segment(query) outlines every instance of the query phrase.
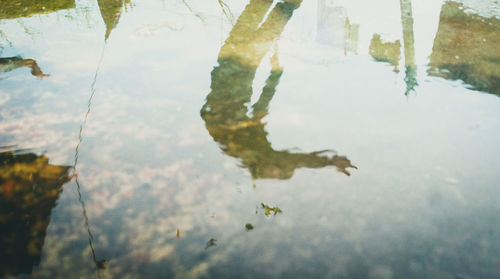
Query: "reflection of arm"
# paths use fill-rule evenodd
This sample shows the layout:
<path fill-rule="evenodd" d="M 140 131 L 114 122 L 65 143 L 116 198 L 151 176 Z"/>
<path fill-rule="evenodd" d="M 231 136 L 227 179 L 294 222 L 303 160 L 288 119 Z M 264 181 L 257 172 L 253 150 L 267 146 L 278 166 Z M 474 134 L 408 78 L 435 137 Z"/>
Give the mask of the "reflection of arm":
<path fill-rule="evenodd" d="M 351 164 L 350 160 L 346 158 L 348 157 L 335 155 L 329 159 L 327 156 L 320 156 L 318 152 L 311 152 L 313 153 L 303 154 L 302 153 L 296 154 L 290 154 L 295 157 L 294 160 L 296 164 L 295 168 L 320 168 L 331 165 L 331 166 L 335 166 L 338 171 L 350 176 L 350 174 L 347 170 L 347 168 L 353 168 L 357 169 L 357 167 Z"/>
<path fill-rule="evenodd" d="M 252 151 L 248 152 L 238 152 L 238 156 L 235 156 L 243 159 L 243 166 L 249 169 L 253 178 L 264 178 L 287 179 L 293 176 L 294 171 L 299 168 L 322 168 L 328 166 L 335 166 L 338 171 L 350 176 L 350 173 L 346 170 L 349 168 L 353 168 L 357 169 L 357 167 L 351 164 L 350 160 L 343 156 L 339 156 L 335 155 L 331 157 L 320 154 L 324 152 L 300 153 L 291 153 L 287 151 L 276 151 L 272 150 L 269 143 L 269 149 L 267 150 Z"/>

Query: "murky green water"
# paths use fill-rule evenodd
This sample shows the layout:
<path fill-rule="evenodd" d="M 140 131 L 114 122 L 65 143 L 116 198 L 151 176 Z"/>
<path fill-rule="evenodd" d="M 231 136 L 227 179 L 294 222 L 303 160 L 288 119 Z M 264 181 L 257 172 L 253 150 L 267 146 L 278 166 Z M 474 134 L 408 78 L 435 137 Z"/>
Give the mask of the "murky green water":
<path fill-rule="evenodd" d="M 426 1 L 300 0 L 277 1 L 263 0 L 57 0 L 0 0 L 0 278 L 454 278 L 500 278 L 500 85 L 500 3 L 496 0 Z"/>

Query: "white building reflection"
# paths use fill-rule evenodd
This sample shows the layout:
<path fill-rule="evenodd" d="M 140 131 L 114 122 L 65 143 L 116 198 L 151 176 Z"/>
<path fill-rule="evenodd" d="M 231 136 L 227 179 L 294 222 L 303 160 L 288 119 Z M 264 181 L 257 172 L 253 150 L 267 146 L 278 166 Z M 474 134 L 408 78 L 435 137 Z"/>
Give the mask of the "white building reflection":
<path fill-rule="evenodd" d="M 323 44 L 334 46 L 334 47 L 343 49 L 346 55 L 348 52 L 357 53 L 359 34 L 359 24 L 351 24 L 345 8 L 336 4 L 335 0 L 318 0 L 317 19 L 317 42 Z"/>

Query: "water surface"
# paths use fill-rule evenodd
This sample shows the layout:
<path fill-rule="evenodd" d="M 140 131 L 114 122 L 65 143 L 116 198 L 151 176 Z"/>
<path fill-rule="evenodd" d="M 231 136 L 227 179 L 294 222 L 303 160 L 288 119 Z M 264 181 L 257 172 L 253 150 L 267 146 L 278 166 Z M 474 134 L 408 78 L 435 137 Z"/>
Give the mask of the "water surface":
<path fill-rule="evenodd" d="M 500 118 L 500 4 L 495 0 L 428 1 L 298 0 L 279 1 L 259 0 L 210 1 L 202 0 L 60 0 L 56 1 L 0 0 L 0 277 L 7 278 L 496 278 L 500 277 L 500 123 L 494 119 Z"/>

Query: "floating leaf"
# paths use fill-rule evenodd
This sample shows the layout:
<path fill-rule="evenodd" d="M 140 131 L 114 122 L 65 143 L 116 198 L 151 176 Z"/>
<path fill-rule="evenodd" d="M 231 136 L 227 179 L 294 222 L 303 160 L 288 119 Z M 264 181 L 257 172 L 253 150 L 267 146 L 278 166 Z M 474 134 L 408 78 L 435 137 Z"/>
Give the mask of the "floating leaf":
<path fill-rule="evenodd" d="M 254 229 L 254 228 L 252 224 L 248 223 L 245 225 L 246 231 L 249 231 Z"/>
<path fill-rule="evenodd" d="M 262 208 L 266 211 L 264 212 L 265 216 L 270 216 L 272 212 L 274 216 L 278 214 L 278 213 L 282 213 L 282 211 L 279 207 L 275 206 L 276 207 L 270 207 L 270 206 L 263 203 L 261 203 Z"/>

